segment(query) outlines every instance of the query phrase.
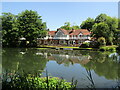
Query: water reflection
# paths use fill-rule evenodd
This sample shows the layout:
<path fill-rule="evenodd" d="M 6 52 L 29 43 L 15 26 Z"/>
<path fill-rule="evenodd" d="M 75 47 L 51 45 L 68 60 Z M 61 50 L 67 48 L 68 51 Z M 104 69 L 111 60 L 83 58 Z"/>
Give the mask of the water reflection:
<path fill-rule="evenodd" d="M 2 50 L 2 58 L 3 72 L 5 72 L 7 71 L 11 73 L 11 72 L 13 73 L 17 71 L 17 72 L 22 73 L 23 70 L 26 73 L 43 73 L 43 70 L 47 69 L 45 68 L 47 67 L 49 73 L 52 73 L 53 76 L 63 77 L 69 81 L 74 75 L 78 81 L 78 85 L 84 86 L 80 83 L 86 84 L 85 80 L 82 79 L 85 78 L 86 70 L 90 70 L 92 74 L 97 81 L 98 76 L 101 80 L 101 82 L 105 82 L 103 81 L 107 80 L 106 82 L 112 82 L 114 81 L 113 80 L 117 80 L 120 79 L 119 75 L 120 56 L 120 52 L 115 53 L 105 52 L 87 51 L 81 51 L 75 50 L 77 51 L 69 50 L 61 50 L 43 49 L 44 50 L 36 49 L 19 49 L 7 48 Z M 108 80 L 112 80 L 113 81 L 110 81 Z M 99 82 L 98 80 L 96 83 Z M 112 84 L 114 83 L 110 83 Z M 54 63 L 55 62 L 57 63 Z"/>
<path fill-rule="evenodd" d="M 45 67 L 47 62 L 46 58 L 40 55 L 36 55 L 37 51 L 38 50 L 32 49 L 33 50 L 29 49 L 3 49 L 2 58 L 3 60 L 2 61 L 3 69 L 2 67 L 4 73 L 6 70 L 13 73 L 17 71 L 17 72 L 21 73 L 23 71 L 26 73 L 33 73 L 42 72 L 40 71 L 44 70 Z"/>

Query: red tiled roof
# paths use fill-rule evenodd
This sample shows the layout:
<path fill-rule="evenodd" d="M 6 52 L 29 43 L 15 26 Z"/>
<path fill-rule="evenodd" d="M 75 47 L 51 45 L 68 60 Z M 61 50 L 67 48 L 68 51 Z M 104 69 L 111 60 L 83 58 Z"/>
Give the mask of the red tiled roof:
<path fill-rule="evenodd" d="M 60 30 L 66 35 L 70 34 L 69 33 L 69 30 L 61 29 Z"/>
<path fill-rule="evenodd" d="M 50 31 L 49 30 L 48 35 L 54 36 L 57 31 Z"/>
<path fill-rule="evenodd" d="M 79 35 L 81 33 L 84 35 L 90 35 L 90 32 L 86 29 L 73 30 L 69 30 L 59 29 L 60 30 L 66 35 Z"/>

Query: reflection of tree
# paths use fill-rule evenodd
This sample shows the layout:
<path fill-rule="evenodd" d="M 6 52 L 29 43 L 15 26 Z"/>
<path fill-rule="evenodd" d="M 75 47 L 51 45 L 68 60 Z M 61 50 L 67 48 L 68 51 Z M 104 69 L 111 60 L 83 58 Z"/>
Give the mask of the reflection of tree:
<path fill-rule="evenodd" d="M 117 79 L 118 77 L 118 67 L 120 64 L 120 63 L 116 62 L 114 61 L 116 60 L 112 60 L 114 59 L 107 56 L 109 55 L 105 54 L 104 54 L 100 52 L 101 53 L 96 53 L 94 57 L 94 55 L 91 55 L 92 59 L 91 58 L 91 62 L 87 63 L 89 64 L 83 65 L 86 69 L 93 69 L 95 72 L 96 73 L 100 76 L 103 76 L 108 79 Z"/>
<path fill-rule="evenodd" d="M 90 89 L 91 88 L 91 90 L 96 90 L 94 81 L 92 75 L 91 70 L 90 69 L 86 69 L 87 75 L 87 77 L 90 82 L 90 87 L 88 86 L 86 86 Z"/>
<path fill-rule="evenodd" d="M 36 54 L 37 50 L 33 49 L 3 49 L 2 59 L 4 60 L 2 60 L 3 66 L 3 71 L 7 71 L 5 70 L 12 72 L 16 72 L 17 70 L 20 74 L 23 70 L 25 73 L 37 73 L 39 71 L 44 70 L 44 69 L 46 65 L 47 61 L 43 56 L 37 55 Z"/>
<path fill-rule="evenodd" d="M 118 66 L 118 72 L 119 84 L 119 89 L 120 87 L 120 66 Z M 120 51 L 118 52 L 117 52 L 119 56 L 119 65 L 120 63 Z"/>

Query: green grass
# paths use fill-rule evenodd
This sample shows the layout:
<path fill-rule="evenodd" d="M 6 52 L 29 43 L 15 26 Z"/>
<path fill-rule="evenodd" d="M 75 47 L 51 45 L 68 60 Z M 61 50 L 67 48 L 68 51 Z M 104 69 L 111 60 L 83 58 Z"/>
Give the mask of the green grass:
<path fill-rule="evenodd" d="M 99 47 L 99 50 L 102 51 L 116 51 L 116 48 L 119 46 L 113 45 L 111 46 L 103 46 Z"/>
<path fill-rule="evenodd" d="M 90 49 L 90 50 L 94 48 L 78 48 L 81 49 Z"/>
<path fill-rule="evenodd" d="M 40 47 L 48 47 L 61 48 L 78 48 L 80 47 L 76 47 L 64 46 L 52 46 L 44 45 L 40 45 Z"/>

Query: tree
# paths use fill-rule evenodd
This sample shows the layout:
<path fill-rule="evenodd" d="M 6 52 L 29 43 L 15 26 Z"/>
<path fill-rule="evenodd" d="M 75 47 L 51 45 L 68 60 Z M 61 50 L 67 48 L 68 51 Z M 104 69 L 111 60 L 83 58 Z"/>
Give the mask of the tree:
<path fill-rule="evenodd" d="M 12 46 L 16 47 L 17 46 L 17 42 L 19 37 L 18 32 L 16 18 L 16 16 L 10 13 L 2 13 L 2 40 L 3 46 L 8 46 L 12 47 L 10 46 L 14 47 Z"/>
<path fill-rule="evenodd" d="M 112 37 L 112 33 L 110 33 L 110 29 L 109 29 L 109 26 L 105 23 L 104 22 L 101 22 L 101 23 L 96 23 L 93 25 L 93 27 L 92 27 L 93 29 L 92 29 L 92 36 L 98 39 L 99 37 L 104 37 L 106 39 L 107 43 L 111 42 L 112 40 L 109 38 Z M 110 41 L 111 40 L 111 41 Z"/>
<path fill-rule="evenodd" d="M 98 15 L 95 19 L 95 23 L 105 22 L 107 18 L 107 15 L 105 14 L 102 14 Z"/>
<path fill-rule="evenodd" d="M 77 30 L 81 28 L 77 25 L 73 25 L 72 28 L 73 29 Z"/>
<path fill-rule="evenodd" d="M 66 30 L 71 30 L 72 29 L 70 25 L 70 22 L 66 22 L 65 21 L 64 26 L 59 27 Z"/>
<path fill-rule="evenodd" d="M 77 30 L 81 28 L 77 25 L 71 25 L 70 22 L 66 22 L 65 21 L 64 26 L 59 27 L 66 30 L 72 30 L 73 29 Z"/>
<path fill-rule="evenodd" d="M 19 37 L 23 37 L 26 38 L 26 41 L 29 41 L 29 45 L 32 46 L 36 45 L 36 39 L 39 37 L 44 37 L 46 35 L 47 31 L 45 30 L 47 30 L 46 23 L 44 22 L 42 22 L 41 16 L 39 16 L 37 12 L 31 10 L 29 11 L 30 10 L 26 10 L 24 11 L 18 15 L 17 22 L 20 24 L 18 26 L 20 35 L 22 35 Z"/>
<path fill-rule="evenodd" d="M 88 29 L 90 31 L 91 30 L 93 25 L 94 25 L 94 19 L 89 17 L 89 18 L 86 19 L 88 20 L 83 21 L 81 25 L 80 24 L 81 29 Z"/>
<path fill-rule="evenodd" d="M 98 27 L 98 29 L 96 29 L 96 32 L 93 30 L 93 34 L 96 33 L 97 36 L 95 37 L 98 38 L 99 36 L 103 35 L 102 37 L 105 37 L 105 39 L 107 40 L 107 44 L 111 44 L 112 45 L 113 44 L 113 39 L 115 41 L 118 39 L 116 38 L 117 36 L 116 35 L 117 35 L 117 32 L 116 32 L 118 27 L 118 21 L 117 18 L 108 16 L 106 14 L 101 14 L 99 15 L 95 18 L 95 23 L 92 29 L 95 29 L 95 27 L 97 27 L 97 26 L 95 26 L 95 25 L 102 25 L 101 27 L 103 27 L 103 25 L 98 23 L 103 23 L 107 25 L 109 30 L 106 31 L 105 28 L 104 29 L 101 28 L 101 30 L 99 29 L 100 28 L 100 26 Z M 101 35 L 97 35 L 100 34 L 100 31 L 103 31 L 101 32 L 102 34 Z M 103 32 L 104 32 L 105 34 L 103 35 Z M 96 33 L 96 32 L 99 32 L 99 33 Z M 100 30 L 100 31 L 97 30 Z M 108 32 L 108 31 L 110 31 Z M 107 36 L 106 36 L 107 35 Z"/>

